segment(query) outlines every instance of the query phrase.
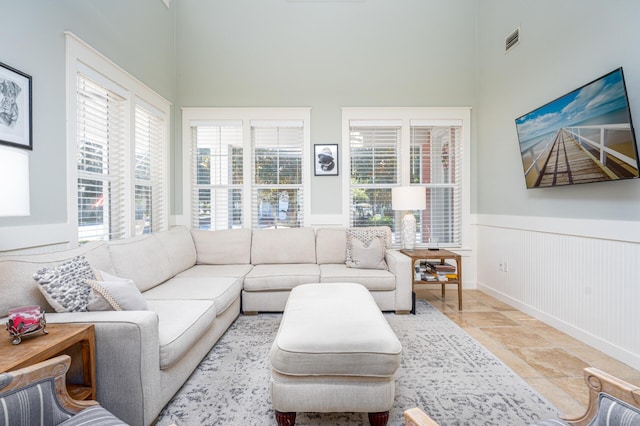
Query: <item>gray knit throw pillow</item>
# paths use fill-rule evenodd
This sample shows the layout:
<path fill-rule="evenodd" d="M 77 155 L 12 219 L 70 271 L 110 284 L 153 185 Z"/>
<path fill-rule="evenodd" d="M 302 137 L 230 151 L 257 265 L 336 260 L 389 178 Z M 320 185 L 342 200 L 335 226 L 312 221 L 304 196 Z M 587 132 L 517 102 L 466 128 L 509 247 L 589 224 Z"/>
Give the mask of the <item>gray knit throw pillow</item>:
<path fill-rule="evenodd" d="M 33 277 L 38 282 L 38 287 L 51 306 L 58 312 L 70 312 L 87 311 L 87 308 L 91 287 L 85 284 L 85 280 L 91 280 L 95 279 L 94 271 L 83 256 L 79 256 L 61 264 L 54 268 L 44 268 L 37 271 Z"/>

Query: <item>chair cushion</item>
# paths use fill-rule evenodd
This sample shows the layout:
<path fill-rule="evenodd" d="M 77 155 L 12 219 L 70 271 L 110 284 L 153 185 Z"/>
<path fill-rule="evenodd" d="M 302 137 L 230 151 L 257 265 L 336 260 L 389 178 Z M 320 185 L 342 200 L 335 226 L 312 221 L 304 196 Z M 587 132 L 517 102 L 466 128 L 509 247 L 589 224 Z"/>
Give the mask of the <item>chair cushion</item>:
<path fill-rule="evenodd" d="M 69 419 L 60 424 L 60 426 L 84 426 L 88 425 L 103 426 L 127 426 L 127 424 L 122 421 L 101 406 L 97 405 L 85 409 Z"/>
<path fill-rule="evenodd" d="M 5 393 L 0 390 L 0 419 L 2 419 L 2 425 L 6 419 L 8 425 L 36 424 L 44 426 L 54 426 L 71 417 L 71 414 L 61 408 L 56 399 L 55 389 L 52 376 L 40 381 L 31 383 L 26 386 L 13 389 Z"/>
<path fill-rule="evenodd" d="M 640 425 L 640 409 L 632 406 L 612 396 L 605 393 L 600 393 L 598 397 L 598 409 L 596 415 L 589 425 L 596 426 L 610 426 Z"/>

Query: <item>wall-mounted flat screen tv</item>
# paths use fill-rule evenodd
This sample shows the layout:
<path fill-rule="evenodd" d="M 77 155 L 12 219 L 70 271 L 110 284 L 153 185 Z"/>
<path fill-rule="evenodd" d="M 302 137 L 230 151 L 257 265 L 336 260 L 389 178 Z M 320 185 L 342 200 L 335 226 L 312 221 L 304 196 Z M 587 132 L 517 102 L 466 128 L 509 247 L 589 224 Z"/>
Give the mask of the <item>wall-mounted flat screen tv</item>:
<path fill-rule="evenodd" d="M 587 84 L 516 119 L 517 132 L 527 188 L 538 188 L 635 178 L 639 177 L 638 162 L 638 150 L 634 133 L 622 67 L 611 72 Z"/>

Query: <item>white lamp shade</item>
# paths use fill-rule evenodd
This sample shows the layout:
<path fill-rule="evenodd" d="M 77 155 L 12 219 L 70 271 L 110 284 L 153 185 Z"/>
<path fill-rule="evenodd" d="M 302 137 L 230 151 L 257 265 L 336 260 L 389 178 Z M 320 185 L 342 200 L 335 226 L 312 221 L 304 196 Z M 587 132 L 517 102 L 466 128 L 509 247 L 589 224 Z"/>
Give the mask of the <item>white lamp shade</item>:
<path fill-rule="evenodd" d="M 400 187 L 392 187 L 392 210 L 422 210 L 426 209 L 426 195 L 425 188 L 420 186 L 404 186 Z"/>
<path fill-rule="evenodd" d="M 29 160 L 28 151 L 20 149 L 0 146 L 0 216 L 28 216 L 30 212 L 29 164 Z"/>

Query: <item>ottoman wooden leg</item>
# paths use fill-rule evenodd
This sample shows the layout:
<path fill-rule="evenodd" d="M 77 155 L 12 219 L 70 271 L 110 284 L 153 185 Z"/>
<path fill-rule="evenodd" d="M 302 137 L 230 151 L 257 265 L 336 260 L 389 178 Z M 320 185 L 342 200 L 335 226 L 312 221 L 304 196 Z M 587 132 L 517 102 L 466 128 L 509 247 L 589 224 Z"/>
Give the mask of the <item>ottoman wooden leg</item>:
<path fill-rule="evenodd" d="M 295 425 L 296 413 L 294 412 L 286 412 L 286 413 L 275 410 L 275 415 L 278 426 L 293 426 Z"/>
<path fill-rule="evenodd" d="M 389 417 L 389 410 L 384 412 L 372 413 L 368 413 L 369 421 L 371 426 L 384 426 L 387 424 Z"/>

